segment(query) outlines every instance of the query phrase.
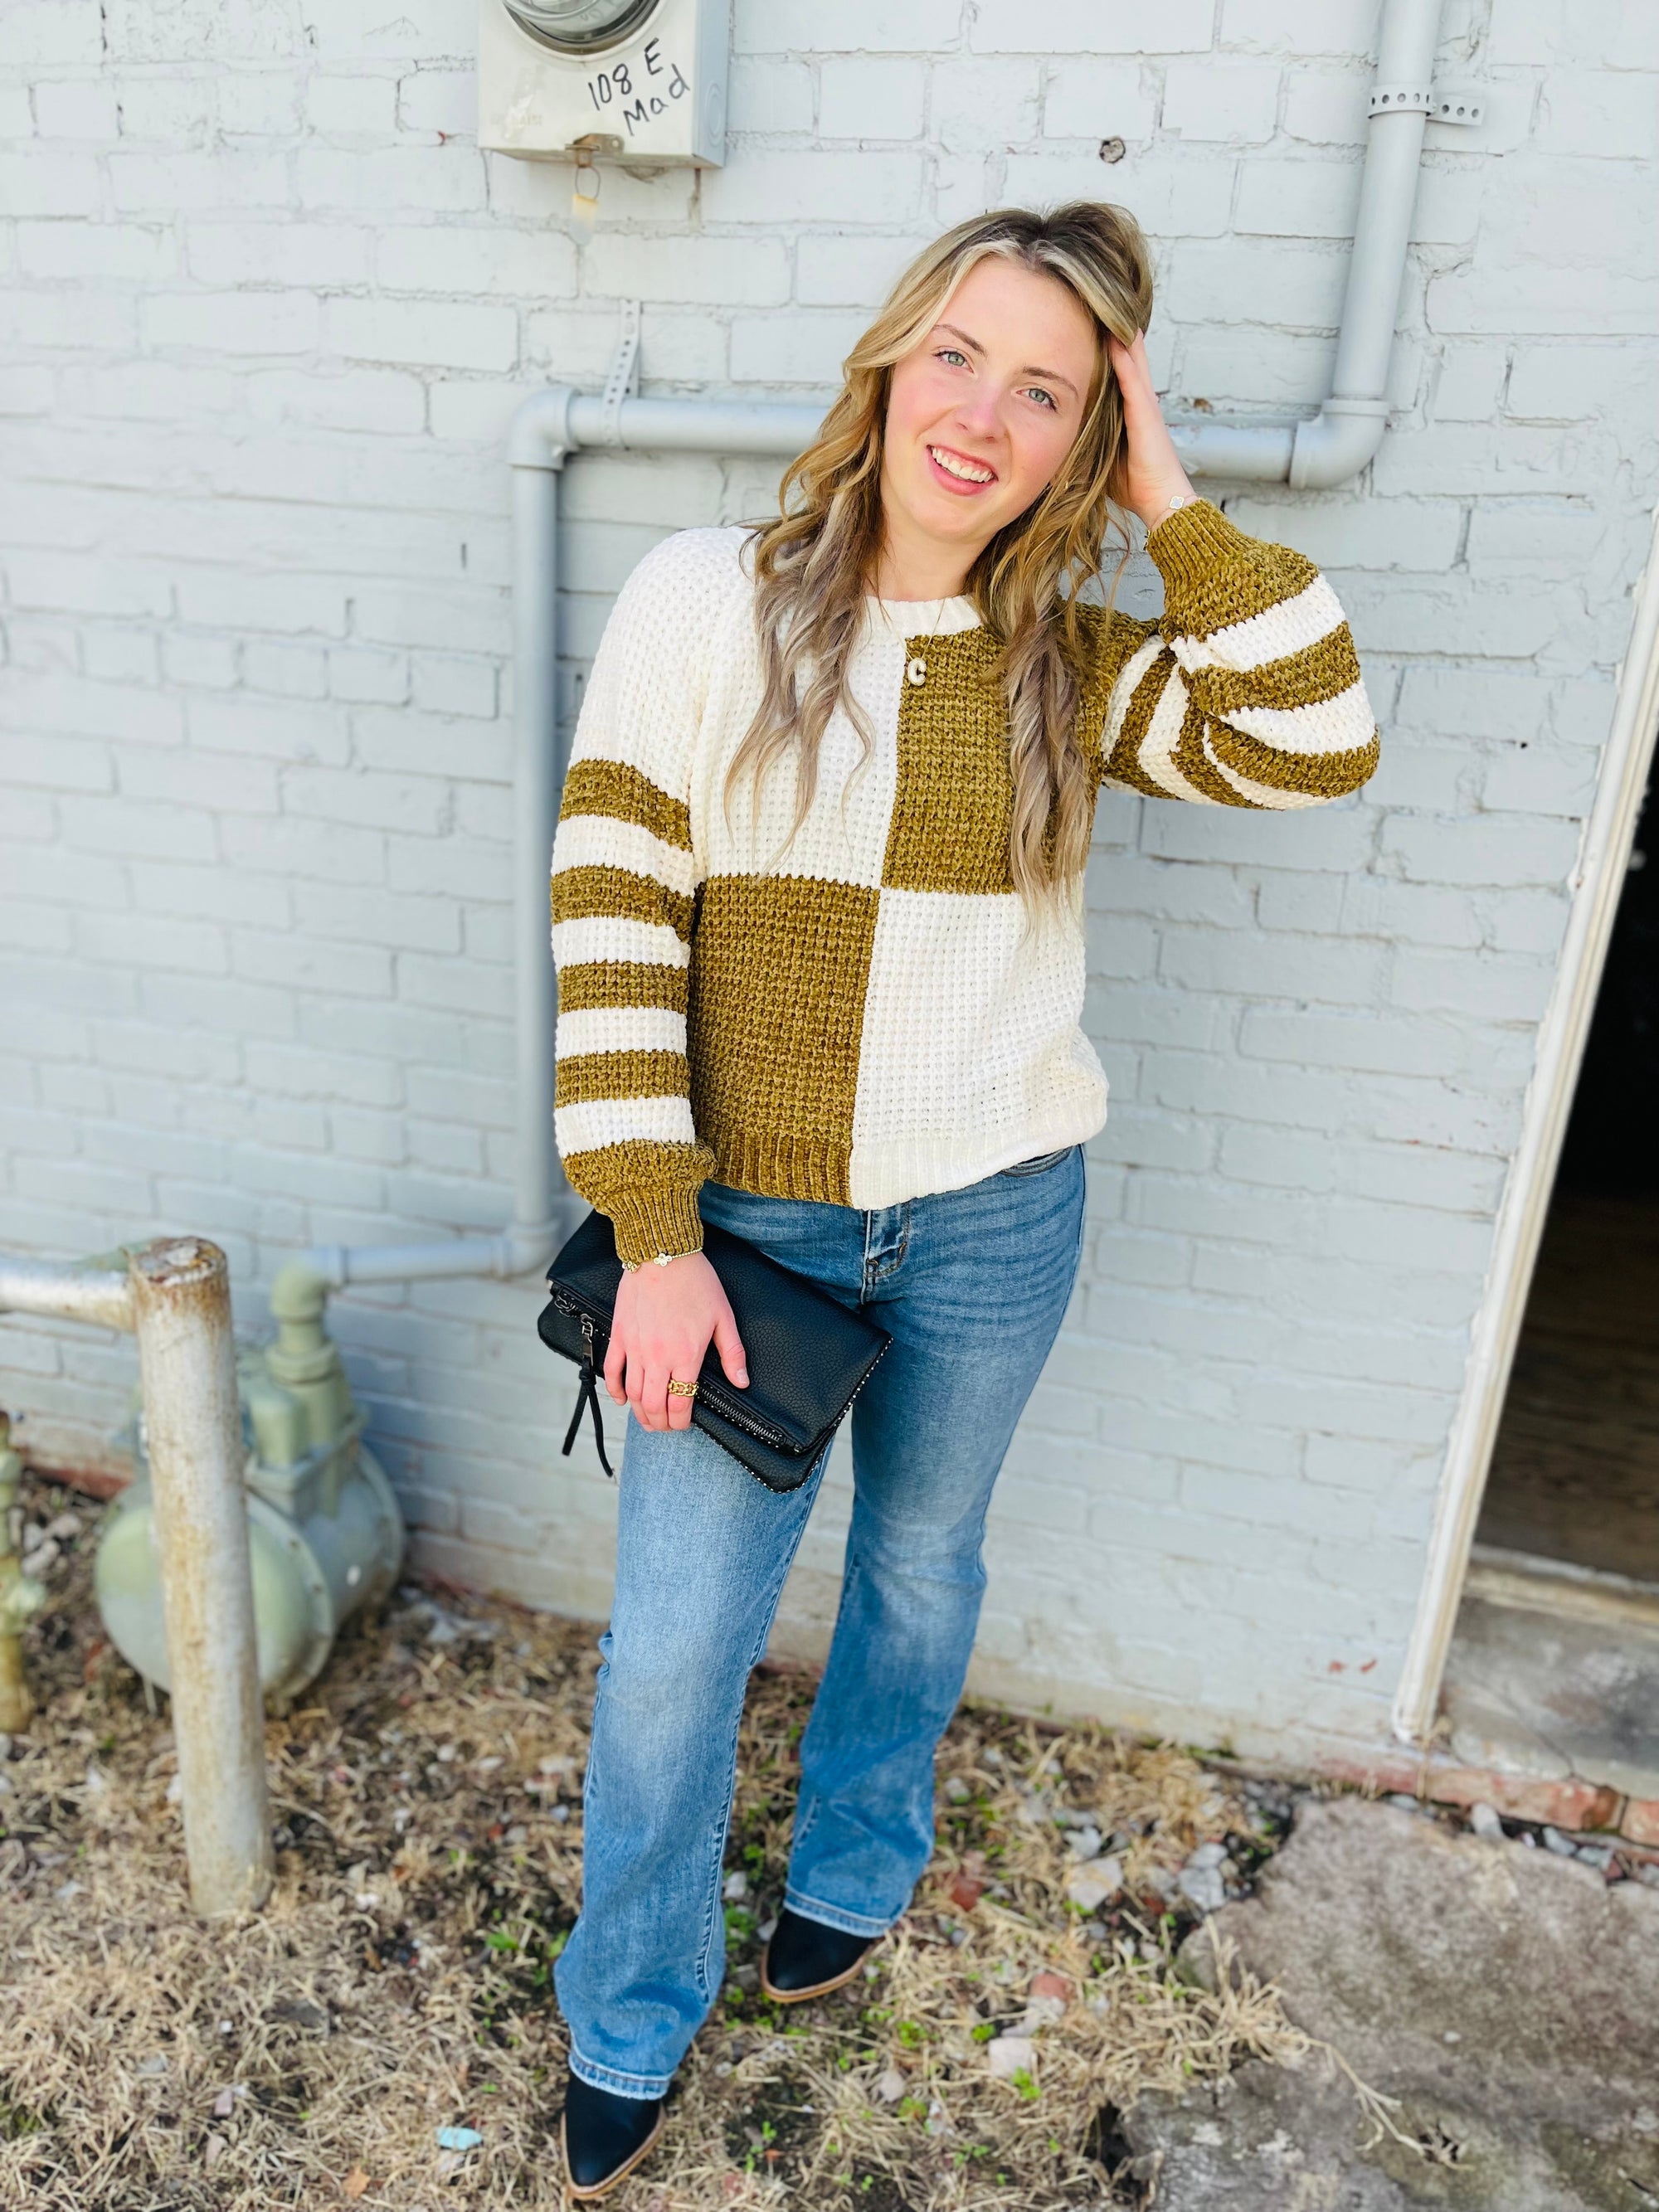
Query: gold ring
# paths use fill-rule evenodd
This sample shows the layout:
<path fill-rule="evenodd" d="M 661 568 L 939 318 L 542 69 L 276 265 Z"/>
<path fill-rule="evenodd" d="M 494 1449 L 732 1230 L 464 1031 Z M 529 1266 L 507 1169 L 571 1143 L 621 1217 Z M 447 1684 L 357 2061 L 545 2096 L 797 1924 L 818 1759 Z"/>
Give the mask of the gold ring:
<path fill-rule="evenodd" d="M 697 1395 L 698 1385 L 696 1381 L 684 1381 L 671 1378 L 666 1386 L 668 1394 L 680 1396 L 693 1397 Z"/>

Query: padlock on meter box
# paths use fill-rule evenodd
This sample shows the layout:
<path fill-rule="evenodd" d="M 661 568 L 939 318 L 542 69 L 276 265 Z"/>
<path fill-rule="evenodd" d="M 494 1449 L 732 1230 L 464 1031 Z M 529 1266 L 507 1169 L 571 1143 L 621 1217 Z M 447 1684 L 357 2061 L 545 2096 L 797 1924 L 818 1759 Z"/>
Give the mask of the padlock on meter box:
<path fill-rule="evenodd" d="M 729 0 L 480 0 L 479 143 L 485 149 L 526 157 L 573 161 L 591 175 L 594 163 L 611 161 L 643 168 L 676 165 L 718 166 L 725 160 Z"/>

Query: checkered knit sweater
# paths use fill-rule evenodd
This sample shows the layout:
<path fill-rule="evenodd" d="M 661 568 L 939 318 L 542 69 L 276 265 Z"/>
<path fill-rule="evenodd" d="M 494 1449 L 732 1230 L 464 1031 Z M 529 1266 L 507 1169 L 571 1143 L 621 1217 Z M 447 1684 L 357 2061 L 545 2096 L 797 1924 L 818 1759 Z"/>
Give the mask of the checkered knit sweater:
<path fill-rule="evenodd" d="M 556 1136 L 571 1184 L 614 1222 L 619 1254 L 629 1261 L 701 1245 L 696 1192 L 706 1177 L 754 1192 L 872 1208 L 968 1184 L 1021 1159 L 1089 1138 L 1105 1120 L 1106 1079 L 1080 1026 L 1085 968 L 1081 891 L 1049 922 L 1030 929 L 1007 865 L 1012 793 L 1006 707 L 993 674 L 998 648 L 966 597 L 949 601 L 925 635 L 910 626 L 933 607 L 872 599 L 849 679 L 875 734 L 874 755 L 856 775 L 860 740 L 841 713 L 825 732 L 812 810 L 781 855 L 794 800 L 791 769 L 769 776 L 756 806 L 745 778 L 724 813 L 722 781 L 761 697 L 762 668 L 741 529 L 697 529 L 658 545 L 629 579 L 604 633 L 583 703 L 552 856 L 552 945 L 559 978 Z M 1304 807 L 1353 790 L 1372 773 L 1379 742 L 1345 618 L 1329 587 L 1301 555 L 1247 538 L 1203 501 L 1160 522 L 1147 542 L 1166 586 L 1160 620 L 1090 610 L 1079 733 L 1095 780 L 1157 797 L 1255 808 Z"/>

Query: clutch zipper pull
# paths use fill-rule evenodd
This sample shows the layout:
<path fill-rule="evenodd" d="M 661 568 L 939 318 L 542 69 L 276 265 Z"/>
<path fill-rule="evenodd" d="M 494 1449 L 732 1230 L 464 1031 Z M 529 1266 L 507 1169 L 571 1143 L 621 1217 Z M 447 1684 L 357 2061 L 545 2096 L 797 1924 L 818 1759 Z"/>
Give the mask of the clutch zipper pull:
<path fill-rule="evenodd" d="M 616 1476 L 606 1455 L 601 1413 L 598 1397 L 595 1343 L 595 1326 L 591 1316 L 581 1316 L 581 1332 L 585 1351 L 579 1370 L 579 1395 L 562 1447 L 562 1455 L 569 1456 L 581 1424 L 584 1411 L 591 1407 L 596 1448 L 601 1466 L 608 1477 L 614 1480 Z"/>

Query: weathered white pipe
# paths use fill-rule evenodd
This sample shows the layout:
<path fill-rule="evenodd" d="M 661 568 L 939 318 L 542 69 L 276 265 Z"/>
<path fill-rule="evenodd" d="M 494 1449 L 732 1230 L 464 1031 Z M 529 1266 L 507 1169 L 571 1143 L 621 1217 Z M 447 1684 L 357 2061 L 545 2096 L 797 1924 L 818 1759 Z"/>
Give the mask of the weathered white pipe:
<path fill-rule="evenodd" d="M 131 1284 L 127 1274 L 97 1266 L 85 1267 L 44 1262 L 19 1256 L 0 1255 L 0 1310 L 82 1321 L 127 1332 L 134 1328 Z"/>
<path fill-rule="evenodd" d="M 146 1443 L 154 1501 L 171 1697 L 192 1903 L 204 1916 L 257 1909 L 267 1898 L 275 1876 L 243 1475 L 244 1454 L 232 1338 L 228 1271 L 223 1252 L 204 1238 L 161 1238 L 130 1255 L 132 1308 L 138 1346 Z"/>
<path fill-rule="evenodd" d="M 74 1320 L 137 1334 L 157 1535 L 175 1738 L 192 1903 L 204 1915 L 257 1908 L 270 1893 L 273 1863 L 246 1519 L 242 1486 L 244 1449 L 234 1366 L 228 1266 L 220 1248 L 201 1238 L 176 1237 L 126 1252 L 124 1271 L 99 1260 L 77 1267 L 0 1254 L 0 1310 Z"/>

